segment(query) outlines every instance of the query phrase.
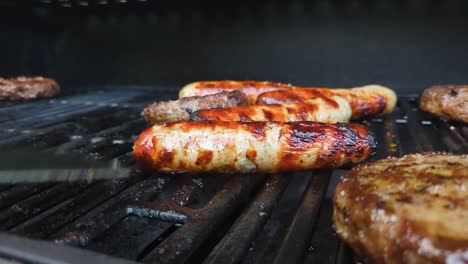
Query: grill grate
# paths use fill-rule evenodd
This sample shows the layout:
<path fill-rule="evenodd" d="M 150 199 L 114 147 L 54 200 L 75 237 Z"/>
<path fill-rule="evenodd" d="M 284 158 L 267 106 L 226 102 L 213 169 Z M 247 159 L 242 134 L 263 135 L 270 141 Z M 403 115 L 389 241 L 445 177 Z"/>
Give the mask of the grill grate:
<path fill-rule="evenodd" d="M 340 243 L 331 226 L 332 197 L 337 181 L 346 170 L 328 170 L 272 175 L 207 175 L 197 176 L 143 175 L 135 169 L 129 178 L 83 183 L 55 183 L 0 185 L 0 230 L 5 233 L 0 235 L 0 258 L 32 262 L 74 261 L 71 256 L 95 262 L 126 259 L 134 261 L 168 263 L 260 263 L 283 263 L 287 261 L 294 263 L 349 263 L 354 260 L 351 251 Z M 1 103 L 0 108 L 0 147 L 4 152 L 12 147 L 30 147 L 51 153 L 78 153 L 91 159 L 118 159 L 132 166 L 131 147 L 136 135 L 146 126 L 139 114 L 142 107 L 150 101 L 175 97 L 175 91 L 113 88 L 48 100 L 23 103 Z M 374 133 L 378 142 L 378 150 L 373 159 L 378 159 L 389 155 L 400 156 L 409 152 L 444 151 L 468 153 L 468 126 L 458 123 L 452 123 L 432 117 L 418 110 L 415 96 L 401 97 L 397 110 L 387 117 L 363 121 Z M 76 248 L 60 247 L 52 244 L 72 246 Z M 38 242 L 30 238 L 51 242 Z M 48 250 L 36 250 L 44 247 Z"/>

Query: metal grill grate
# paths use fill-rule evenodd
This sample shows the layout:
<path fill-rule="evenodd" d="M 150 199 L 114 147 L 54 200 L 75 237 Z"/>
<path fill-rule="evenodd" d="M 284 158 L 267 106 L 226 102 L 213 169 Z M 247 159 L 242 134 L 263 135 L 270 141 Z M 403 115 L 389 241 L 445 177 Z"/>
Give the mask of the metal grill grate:
<path fill-rule="evenodd" d="M 332 197 L 336 183 L 345 170 L 330 170 L 274 175 L 207 175 L 195 176 L 143 175 L 134 170 L 130 178 L 84 183 L 56 183 L 0 185 L 0 231 L 0 258 L 31 262 L 78 261 L 85 259 L 89 262 L 116 261 L 113 257 L 135 261 L 166 263 L 285 263 L 349 263 L 354 260 L 351 251 L 340 243 L 331 226 Z M 108 159 L 117 158 L 129 165 L 133 164 L 131 153 L 132 142 L 146 124 L 139 114 L 144 105 L 153 100 L 163 100 L 175 96 L 175 92 L 158 90 L 124 89 L 114 88 L 55 99 L 24 103 L 1 103 L 0 108 L 0 147 L 4 152 L 12 147 L 33 147 L 45 152 L 66 153 L 74 152 L 92 159 Z M 433 118 L 418 110 L 415 96 L 401 97 L 397 110 L 390 115 L 363 122 L 373 131 L 378 141 L 378 150 L 373 160 L 390 155 L 398 156 L 412 152 L 433 151 L 468 152 L 468 126 Z M 68 245 L 76 248 L 59 247 L 52 244 Z M 50 241 L 45 243 L 22 238 Z"/>
<path fill-rule="evenodd" d="M 44 7 L 51 7 L 72 8 L 103 7 L 126 6 L 140 4 L 153 0 L 14 0 L 7 0 L 0 4 L 8 6 L 12 6 L 29 7 L 33 6 Z"/>

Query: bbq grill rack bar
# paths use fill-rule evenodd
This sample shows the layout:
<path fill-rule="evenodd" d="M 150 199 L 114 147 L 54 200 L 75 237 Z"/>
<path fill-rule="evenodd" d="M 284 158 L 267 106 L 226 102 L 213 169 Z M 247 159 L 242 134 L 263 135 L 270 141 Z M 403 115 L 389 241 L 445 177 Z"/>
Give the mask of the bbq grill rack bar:
<path fill-rule="evenodd" d="M 127 264 L 136 263 L 131 261 L 112 257 L 101 254 L 69 247 L 64 247 L 58 246 L 42 241 L 38 241 L 7 234 L 0 234 L 0 240 L 2 243 L 0 246 L 0 261 L 3 263 L 19 263 L 16 261 L 21 261 L 27 263 L 75 263 L 106 263 Z"/>
<path fill-rule="evenodd" d="M 152 263 L 285 263 L 354 263 L 353 252 L 340 242 L 331 226 L 332 198 L 336 184 L 345 170 L 320 170 L 293 173 L 244 175 L 240 174 L 195 175 L 145 174 L 133 168 L 128 178 L 88 182 L 56 182 L 32 184 L 0 184 L 0 249 L 0 259 L 28 262 L 50 263 L 77 262 L 98 263 L 103 261 L 119 263 L 125 260 Z M 13 147 L 28 147 L 47 153 L 65 154 L 74 153 L 92 160 L 108 160 L 116 158 L 128 166 L 132 166 L 131 148 L 136 136 L 147 126 L 140 115 L 142 107 L 151 101 L 176 98 L 175 90 L 157 90 L 122 87 L 112 87 L 108 89 L 91 89 L 87 92 L 34 102 L 0 103 L 0 151 L 7 151 Z M 373 160 L 389 156 L 399 156 L 412 152 L 441 151 L 468 153 L 468 126 L 439 119 L 417 110 L 417 96 L 400 97 L 397 109 L 389 115 L 361 122 L 372 130 L 379 144 Z"/>

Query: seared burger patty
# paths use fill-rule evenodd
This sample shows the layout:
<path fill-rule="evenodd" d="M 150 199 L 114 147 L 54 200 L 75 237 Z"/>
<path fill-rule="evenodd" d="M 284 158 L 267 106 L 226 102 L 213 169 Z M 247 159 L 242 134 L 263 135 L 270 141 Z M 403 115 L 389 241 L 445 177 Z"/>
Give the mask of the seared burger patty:
<path fill-rule="evenodd" d="M 60 90 L 59 86 L 56 81 L 51 79 L 40 77 L 19 77 L 15 78 L 10 78 L 8 79 L 0 78 L 0 101 L 30 100 L 34 99 L 51 97 L 59 94 Z"/>
<path fill-rule="evenodd" d="M 451 119 L 468 123 L 468 85 L 441 85 L 439 86 L 433 86 L 425 90 L 422 94 L 420 100 L 420 108 L 425 111 L 440 117 Z"/>
<path fill-rule="evenodd" d="M 343 176 L 337 187 L 334 199 L 334 208 L 333 221 L 336 231 L 341 238 L 368 261 L 378 263 L 468 263 L 468 155 L 428 154 L 413 154 L 398 158 L 388 158 L 371 163 L 358 166 Z"/>
<path fill-rule="evenodd" d="M 188 120 L 190 119 L 190 113 L 203 109 L 220 108 L 230 107 L 242 105 L 247 105 L 248 101 L 246 95 L 239 91 L 225 92 L 203 96 L 198 96 L 188 97 L 177 100 L 160 102 L 156 102 L 147 106 L 143 111 L 142 114 L 149 123 L 152 124 L 164 122 L 172 122 Z"/>
<path fill-rule="evenodd" d="M 306 170 L 317 168 L 331 168 L 354 164 L 364 161 L 372 154 L 374 146 L 374 140 L 368 129 L 364 126 L 356 124 L 327 124 L 307 121 L 286 123 L 272 122 L 256 122 L 188 121 L 156 125 L 141 133 L 134 145 L 134 158 L 143 169 L 167 172 L 277 172 L 285 171 Z"/>

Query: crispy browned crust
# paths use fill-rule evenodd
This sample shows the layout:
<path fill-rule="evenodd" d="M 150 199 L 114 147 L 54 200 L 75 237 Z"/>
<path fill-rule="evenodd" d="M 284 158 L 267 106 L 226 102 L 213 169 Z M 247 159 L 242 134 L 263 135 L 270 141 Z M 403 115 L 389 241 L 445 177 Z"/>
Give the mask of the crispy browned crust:
<path fill-rule="evenodd" d="M 142 114 L 149 123 L 152 124 L 164 122 L 172 122 L 188 120 L 190 119 L 190 113 L 203 109 L 219 108 L 223 108 L 243 105 L 247 105 L 248 101 L 246 95 L 239 91 L 225 92 L 203 96 L 198 96 L 188 97 L 172 101 L 156 102 L 149 105 L 143 110 Z"/>
<path fill-rule="evenodd" d="M 367 118 L 390 113 L 394 110 L 397 99 L 396 94 L 389 88 L 378 85 L 366 85 L 366 86 L 344 89 L 312 88 L 304 88 L 298 87 L 287 90 L 280 90 L 268 92 L 261 94 L 257 97 L 257 104 L 277 104 L 297 102 L 313 98 L 325 98 L 333 96 L 341 96 L 349 102 L 352 110 L 352 115 L 351 119 L 355 120 Z"/>
<path fill-rule="evenodd" d="M 267 172 L 271 173 L 286 171 L 308 170 L 316 168 L 332 168 L 352 165 L 366 160 L 373 152 L 375 146 L 373 137 L 367 127 L 357 124 L 327 124 L 307 121 L 286 123 L 272 122 L 258 122 L 187 121 L 156 125 L 142 132 L 134 144 L 134 157 L 140 167 L 149 170 L 169 172 L 189 172 L 193 173 L 212 172 Z"/>
<path fill-rule="evenodd" d="M 337 234 L 358 253 L 370 262 L 379 263 L 468 263 L 468 156 L 436 153 L 406 155 L 401 158 L 389 158 L 358 166 L 343 176 L 335 191 L 333 221 Z"/>
<path fill-rule="evenodd" d="M 242 81 L 224 80 L 222 81 L 203 81 L 191 83 L 185 86 L 180 90 L 179 94 L 179 98 L 187 97 L 192 96 L 201 96 L 211 94 L 218 93 L 222 91 L 228 91 L 239 90 L 246 94 L 251 105 L 255 104 L 258 95 L 264 92 L 279 90 L 290 89 L 293 87 L 288 84 L 279 83 L 266 81 L 254 81 L 248 80 Z"/>
<path fill-rule="evenodd" d="M 332 96 L 340 96 L 346 99 L 352 107 L 352 119 L 362 119 L 390 113 L 394 110 L 397 101 L 397 97 L 393 90 L 380 85 L 369 85 L 345 89 L 334 89 L 319 87 L 303 87 L 286 84 L 262 81 L 229 81 L 207 81 L 190 83 L 182 88 L 179 93 L 179 97 L 196 96 L 210 94 L 225 91 L 240 90 L 248 96 L 249 100 L 249 104 L 287 104 L 314 98 L 321 98 L 323 101 Z"/>
<path fill-rule="evenodd" d="M 440 117 L 464 122 L 468 122 L 468 85 L 441 85 L 439 86 L 433 86 L 425 90 L 422 94 L 420 100 L 420 108 L 425 111 Z"/>
<path fill-rule="evenodd" d="M 8 79 L 0 78 L 0 101 L 30 100 L 35 99 L 52 97 L 59 94 L 60 90 L 59 86 L 55 80 L 41 77 L 18 77 L 16 78 L 10 78 Z"/>
<path fill-rule="evenodd" d="M 351 109 L 348 102 L 340 96 L 333 96 L 324 100 L 321 98 L 311 99 L 299 102 L 289 104 L 257 105 L 239 106 L 227 108 L 209 109 L 200 110 L 195 112 L 190 115 L 191 120 L 200 121 L 267 121 L 283 122 L 304 121 L 313 121 L 327 123 L 349 122 L 351 114 Z"/>

